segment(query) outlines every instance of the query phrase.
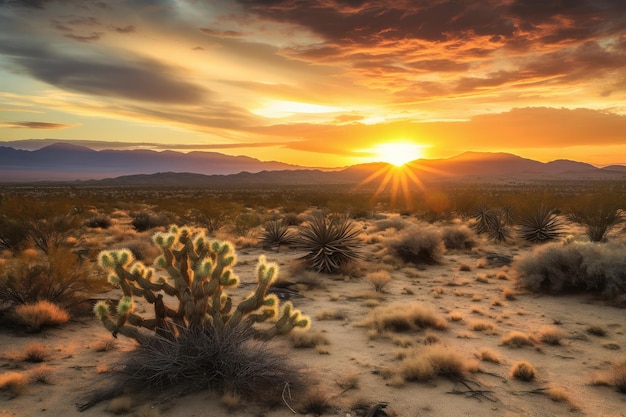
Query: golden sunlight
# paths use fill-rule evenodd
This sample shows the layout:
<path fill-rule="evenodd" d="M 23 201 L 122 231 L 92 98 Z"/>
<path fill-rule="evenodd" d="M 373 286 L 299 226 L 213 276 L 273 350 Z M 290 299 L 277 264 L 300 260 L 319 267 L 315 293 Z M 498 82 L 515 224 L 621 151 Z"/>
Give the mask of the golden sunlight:
<path fill-rule="evenodd" d="M 418 159 L 422 157 L 422 146 L 411 143 L 403 142 L 391 142 L 393 143 L 378 144 L 373 150 L 378 162 L 386 162 L 397 166 L 401 166 L 411 161 Z"/>

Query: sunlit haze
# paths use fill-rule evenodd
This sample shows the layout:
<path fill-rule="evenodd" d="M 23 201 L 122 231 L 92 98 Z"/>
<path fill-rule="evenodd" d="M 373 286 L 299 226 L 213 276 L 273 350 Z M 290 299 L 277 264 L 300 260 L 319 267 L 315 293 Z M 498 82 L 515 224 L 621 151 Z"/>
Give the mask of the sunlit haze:
<path fill-rule="evenodd" d="M 180 0 L 136 1 L 8 1 L 0 1 L 0 144 L 24 148 L 38 145 L 13 142 L 30 139 L 72 140 L 95 149 L 205 150 L 308 166 L 335 167 L 378 161 L 400 164 L 414 159 L 450 157 L 466 151 L 508 152 L 538 160 L 572 159 L 599 165 L 626 163 L 626 28 L 623 0 L 538 1 L 514 0 L 459 1 L 285 0 L 194 1 Z"/>

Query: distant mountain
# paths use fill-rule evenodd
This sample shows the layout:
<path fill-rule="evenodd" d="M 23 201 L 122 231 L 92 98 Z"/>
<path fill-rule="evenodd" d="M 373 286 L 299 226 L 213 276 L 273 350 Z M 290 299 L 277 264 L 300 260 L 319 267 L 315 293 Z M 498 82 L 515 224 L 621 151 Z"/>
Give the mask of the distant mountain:
<path fill-rule="evenodd" d="M 228 175 L 244 171 L 255 172 L 266 170 L 286 170 L 303 168 L 279 162 L 264 162 L 245 156 L 230 156 L 214 152 L 196 152 L 184 153 L 169 151 L 158 152 L 149 150 L 106 150 L 96 151 L 89 148 L 65 143 L 57 143 L 33 151 L 19 150 L 8 147 L 0 147 L 0 182 L 35 181 L 39 180 L 58 181 L 100 179 L 116 176 L 157 173 L 162 172 L 190 172 L 209 175 L 214 174 Z"/>
<path fill-rule="evenodd" d="M 0 182 L 69 181 L 79 180 L 81 184 L 116 185 L 200 185 L 323 184 L 338 184 L 379 183 L 395 168 L 385 163 L 373 163 L 356 165 L 342 169 L 328 170 L 312 169 L 275 162 L 264 162 L 246 156 L 229 156 L 213 152 L 191 152 L 186 154 L 172 151 L 157 152 L 146 150 L 106 150 L 96 151 L 89 148 L 59 142 L 31 152 L 7 147 L 0 147 Z M 467 152 L 450 158 L 416 160 L 405 166 L 411 171 L 411 175 L 425 181 L 448 179 L 491 180 L 495 179 L 516 180 L 553 179 L 597 179 L 626 178 L 626 166 L 616 165 L 600 169 L 589 164 L 566 160 L 558 160 L 545 163 L 505 153 Z"/>

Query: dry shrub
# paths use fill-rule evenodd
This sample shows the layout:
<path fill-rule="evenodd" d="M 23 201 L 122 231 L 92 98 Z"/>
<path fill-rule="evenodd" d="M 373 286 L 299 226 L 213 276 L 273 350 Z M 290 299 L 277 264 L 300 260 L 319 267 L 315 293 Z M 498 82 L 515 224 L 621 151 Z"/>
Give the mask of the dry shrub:
<path fill-rule="evenodd" d="M 557 327 L 551 326 L 543 326 L 539 331 L 539 340 L 544 343 L 552 345 L 560 345 L 562 340 L 565 336 L 565 332 Z"/>
<path fill-rule="evenodd" d="M 320 321 L 329 320 L 343 320 L 347 319 L 347 314 L 344 310 L 331 308 L 332 309 L 326 309 L 318 311 L 315 316 L 316 320 Z"/>
<path fill-rule="evenodd" d="M 375 308 L 370 314 L 363 324 L 380 332 L 390 331 L 399 332 L 414 330 L 425 328 L 431 328 L 439 330 L 443 330 L 447 328 L 447 320 L 430 309 L 418 304 L 405 305 L 399 304 Z"/>
<path fill-rule="evenodd" d="M 36 363 L 42 362 L 46 360 L 50 357 L 50 352 L 45 346 L 38 342 L 34 342 L 29 344 L 25 346 L 21 356 L 24 361 Z"/>
<path fill-rule="evenodd" d="M 31 331 L 38 331 L 45 327 L 55 326 L 66 323 L 70 318 L 68 312 L 52 302 L 46 301 L 39 301 L 33 304 L 26 304 L 15 307 L 14 312 L 14 316 L 16 321 L 26 326 Z"/>
<path fill-rule="evenodd" d="M 421 350 L 413 350 L 409 352 L 400 365 L 400 373 L 405 380 L 410 381 L 425 381 L 430 380 L 438 376 L 463 377 L 468 372 L 473 372 L 477 370 L 477 365 L 472 361 L 465 358 L 456 351 L 448 350 L 444 345 L 436 344 L 427 347 Z"/>
<path fill-rule="evenodd" d="M 501 363 L 501 359 L 498 354 L 488 349 L 484 348 L 483 347 L 475 356 L 480 360 L 497 364 Z"/>
<path fill-rule="evenodd" d="M 395 237 L 388 240 L 387 245 L 393 253 L 404 261 L 419 264 L 435 264 L 441 261 L 445 252 L 445 246 L 439 230 L 430 226 L 421 226 L 413 225 L 398 233 Z"/>
<path fill-rule="evenodd" d="M 502 290 L 502 293 L 505 299 L 512 301 L 516 299 L 516 294 L 515 290 L 512 289 L 507 287 Z"/>
<path fill-rule="evenodd" d="M 327 337 L 323 334 L 318 331 L 310 330 L 306 332 L 294 332 L 290 333 L 289 337 L 292 343 L 293 347 L 298 348 L 316 348 L 321 345 L 327 345 L 330 343 Z"/>
<path fill-rule="evenodd" d="M 156 246 L 152 244 L 150 240 L 136 239 L 132 239 L 134 240 L 125 241 L 121 244 L 112 246 L 112 249 L 121 249 L 125 248 L 130 250 L 136 260 L 144 262 L 145 265 L 152 264 L 155 259 L 160 255 L 160 252 Z"/>
<path fill-rule="evenodd" d="M 514 363 L 511 369 L 510 373 L 511 377 L 522 381 L 530 381 L 534 380 L 536 375 L 536 371 L 533 365 L 527 362 L 523 361 L 519 361 Z"/>
<path fill-rule="evenodd" d="M 0 374 L 0 390 L 8 389 L 12 396 L 16 397 L 23 393 L 26 388 L 28 384 L 28 377 L 24 373 L 16 372 L 9 372 Z"/>
<path fill-rule="evenodd" d="M 117 342 L 116 339 L 112 338 L 108 337 L 110 338 L 104 338 L 97 341 L 93 344 L 93 349 L 97 352 L 106 352 L 110 351 L 115 350 L 117 346 Z"/>
<path fill-rule="evenodd" d="M 390 282 L 391 282 L 392 278 L 389 272 L 382 270 L 374 272 L 371 272 L 366 275 L 366 279 L 374 288 L 375 292 L 383 292 L 384 287 Z"/>
<path fill-rule="evenodd" d="M 611 371 L 611 375 L 610 380 L 611 380 L 611 384 L 618 392 L 626 394 L 626 359 L 617 362 L 613 364 Z"/>
<path fill-rule="evenodd" d="M 423 343 L 426 345 L 432 345 L 438 343 L 440 343 L 440 339 L 435 335 L 431 334 L 427 334 L 424 339 Z"/>
<path fill-rule="evenodd" d="M 236 392 L 232 391 L 227 391 L 222 395 L 221 400 L 222 404 L 229 410 L 235 410 L 241 406 L 241 395 Z"/>
<path fill-rule="evenodd" d="M 475 278 L 476 281 L 482 283 L 488 283 L 489 281 L 489 280 L 486 274 L 477 274 Z"/>
<path fill-rule="evenodd" d="M 530 338 L 525 334 L 521 332 L 517 331 L 511 331 L 509 334 L 501 339 L 501 343 L 507 346 L 519 348 L 523 346 L 534 346 L 534 345 Z"/>
<path fill-rule="evenodd" d="M 470 249 L 474 247 L 476 243 L 476 233 L 467 226 L 461 225 L 463 226 L 452 226 L 444 227 L 442 231 L 442 236 L 446 249 Z"/>
<path fill-rule="evenodd" d="M 468 326 L 471 330 L 476 331 L 478 331 L 490 333 L 495 332 L 496 328 L 496 326 L 492 323 L 488 321 L 484 320 L 472 320 L 469 324 Z"/>
<path fill-rule="evenodd" d="M 461 313 L 457 312 L 452 312 L 451 314 L 450 312 L 449 318 L 450 320 L 455 322 L 462 321 L 463 319 L 463 317 Z"/>
<path fill-rule="evenodd" d="M 28 378 L 30 382 L 42 383 L 45 384 L 50 384 L 50 376 L 53 370 L 53 368 L 44 364 L 42 364 L 28 371 Z"/>
<path fill-rule="evenodd" d="M 577 410 L 580 408 L 574 404 L 571 399 L 568 392 L 565 388 L 555 386 L 551 386 L 545 391 L 548 396 L 552 401 L 557 402 L 566 402 L 569 406 L 570 410 Z"/>
<path fill-rule="evenodd" d="M 333 408 L 331 397 L 328 393 L 320 388 L 316 388 L 308 391 L 297 406 L 299 413 L 304 414 L 323 415 Z"/>
<path fill-rule="evenodd" d="M 400 217 L 396 216 L 397 217 L 393 217 L 386 219 L 382 219 L 374 222 L 373 226 L 375 231 L 385 231 L 389 229 L 394 229 L 395 231 L 399 231 L 404 229 L 410 225 L 410 223 Z"/>
<path fill-rule="evenodd" d="M 347 372 L 343 372 L 341 376 L 335 381 L 336 383 L 342 390 L 346 390 L 358 388 L 359 384 L 359 374 L 357 370 L 348 370 Z"/>
<path fill-rule="evenodd" d="M 624 243 L 587 243 L 573 242 L 568 244 L 556 243 L 551 243 L 535 248 L 532 252 L 519 257 L 513 265 L 519 278 L 519 284 L 534 291 L 590 291 L 610 297 L 617 297 L 626 292 L 626 259 L 623 255 L 626 249 Z"/>
<path fill-rule="evenodd" d="M 503 271 L 498 271 L 496 275 L 496 279 L 501 280 L 510 280 L 510 278 L 507 272 Z"/>

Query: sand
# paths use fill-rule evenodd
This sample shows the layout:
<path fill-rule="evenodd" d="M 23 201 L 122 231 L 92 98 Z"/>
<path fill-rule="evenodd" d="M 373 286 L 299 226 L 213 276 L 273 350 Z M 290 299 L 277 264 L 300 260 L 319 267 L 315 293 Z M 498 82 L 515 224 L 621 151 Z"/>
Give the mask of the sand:
<path fill-rule="evenodd" d="M 395 263 L 386 257 L 383 243 L 371 243 L 364 246 L 363 269 L 371 272 L 381 269 L 391 272 L 392 281 L 376 294 L 366 278 L 351 278 L 321 275 L 322 287 L 310 289 L 300 286 L 300 297 L 293 299 L 294 304 L 313 319 L 311 330 L 326 337 L 328 344 L 308 349 L 294 348 L 289 337 L 275 339 L 276 349 L 287 352 L 291 359 L 306 366 L 331 406 L 323 415 L 347 417 L 365 414 L 354 407 L 358 402 L 370 406 L 386 402 L 386 414 L 392 416 L 625 416 L 626 396 L 609 387 L 592 385 L 590 381 L 610 368 L 611 363 L 626 357 L 626 317 L 624 309 L 588 295 L 551 295 L 531 293 L 516 288 L 514 299 L 505 299 L 503 289 L 515 287 L 514 276 L 507 266 L 495 265 L 485 261 L 487 255 L 516 256 L 532 249 L 532 245 L 515 241 L 498 245 L 481 239 L 474 249 L 447 251 L 441 264 L 421 266 Z M 5 389 L 0 392 L 0 416 L 110 416 L 117 409 L 134 416 L 293 416 L 289 400 L 270 409 L 262 405 L 244 403 L 234 410 L 227 410 L 216 393 L 202 392 L 168 399 L 133 396 L 100 403 L 80 414 L 75 406 L 86 393 L 110 381 L 113 365 L 135 346 L 130 340 L 120 337 L 111 351 L 97 352 L 97 348 L 111 337 L 97 319 L 87 316 L 37 334 L 27 334 L 4 329 L 0 330 L 0 376 L 12 372 L 27 373 L 41 365 L 21 361 L 20 354 L 26 345 L 38 342 L 49 348 L 49 358 L 42 363 L 49 368 L 46 383 L 31 382 L 17 394 Z M 462 380 L 441 376 L 426 382 L 400 382 L 392 376 L 401 367 L 403 351 L 425 349 L 427 345 L 457 352 L 467 364 L 477 364 L 479 369 Z M 447 330 L 430 329 L 378 334 L 362 324 L 374 308 L 396 304 L 406 306 L 418 304 L 447 319 Z M 291 272 L 294 260 L 303 253 L 285 247 L 278 252 L 253 247 L 238 250 L 238 264 L 235 269 L 244 284 L 252 282 L 257 259 L 261 254 L 282 267 L 282 278 L 297 281 L 304 272 Z M 527 361 L 536 368 L 536 379 L 529 382 L 518 381 L 509 375 L 511 367 L 516 361 Z M 507 347 L 501 340 L 513 331 L 522 332 L 535 342 L 531 346 Z M 557 346 L 541 342 L 539 333 L 546 325 L 558 328 L 564 335 Z M 500 363 L 478 360 L 480 350 L 488 350 L 500 359 Z M 554 401 L 546 394 L 549 388 L 562 390 L 567 401 Z M 491 331 L 472 330 L 473 323 L 481 319 L 494 327 Z M 606 336 L 596 336 L 586 331 L 593 324 L 606 330 Z M 322 312 L 340 317 L 326 320 L 315 319 Z M 240 291 L 247 292 L 251 287 L 244 285 Z M 470 270 L 459 270 L 464 263 Z"/>

